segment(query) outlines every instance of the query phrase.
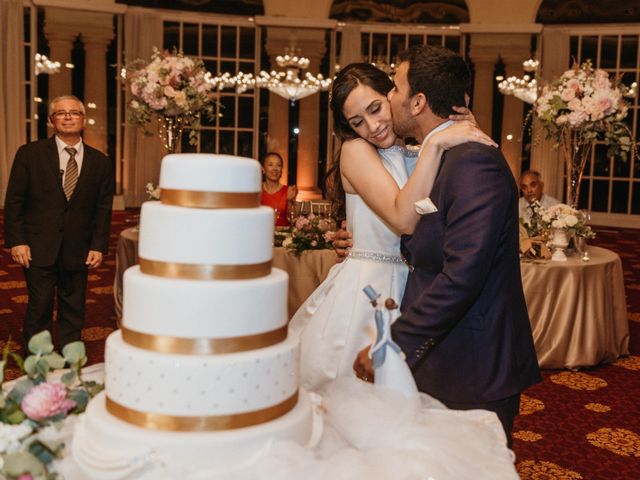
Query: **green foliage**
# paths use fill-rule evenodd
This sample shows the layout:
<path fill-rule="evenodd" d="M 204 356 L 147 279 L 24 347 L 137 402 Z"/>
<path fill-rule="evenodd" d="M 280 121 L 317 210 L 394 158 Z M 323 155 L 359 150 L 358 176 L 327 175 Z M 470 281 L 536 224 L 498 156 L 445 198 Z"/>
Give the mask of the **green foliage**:
<path fill-rule="evenodd" d="M 62 454 L 63 444 L 58 441 L 43 440 L 38 435 L 40 429 L 47 426 L 61 426 L 67 414 L 63 412 L 39 421 L 28 418 L 21 408 L 24 398 L 37 385 L 47 381 L 47 376 L 51 371 L 62 369 L 67 365 L 71 368 L 61 376 L 61 381 L 66 387 L 66 398 L 74 401 L 76 405 L 71 413 L 83 413 L 89 400 L 103 389 L 103 385 L 93 381 L 87 382 L 82 381 L 81 370 L 87 361 L 86 351 L 83 342 L 74 342 L 65 346 L 61 355 L 54 351 L 50 333 L 45 330 L 31 338 L 28 348 L 31 353 L 24 361 L 19 355 L 8 352 L 8 344 L 3 348 L 0 364 L 0 375 L 3 380 L 3 371 L 10 356 L 27 376 L 15 382 L 8 392 L 2 391 L 0 398 L 0 423 L 18 425 L 27 422 L 34 432 L 28 437 L 21 440 L 21 451 L 14 453 L 1 455 L 4 462 L 0 462 L 0 479 L 17 477 L 23 474 L 30 474 L 34 480 L 51 480 L 57 478 L 56 474 L 47 470 L 47 466 Z"/>

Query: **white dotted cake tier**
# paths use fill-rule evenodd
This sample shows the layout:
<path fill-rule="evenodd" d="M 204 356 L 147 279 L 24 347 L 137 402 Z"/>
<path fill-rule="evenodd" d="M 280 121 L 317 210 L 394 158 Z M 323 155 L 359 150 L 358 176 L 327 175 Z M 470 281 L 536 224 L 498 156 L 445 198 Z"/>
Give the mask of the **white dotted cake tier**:
<path fill-rule="evenodd" d="M 261 192 L 261 169 L 259 164 L 256 160 L 242 157 L 214 154 L 189 154 L 173 154 L 165 156 L 162 162 L 160 178 L 160 187 L 164 189 L 215 192 Z"/>
<path fill-rule="evenodd" d="M 139 256 L 144 259 L 166 262 L 213 265 L 241 265 L 262 263 L 271 260 L 272 254 L 274 220 L 273 209 L 266 207 L 243 209 L 211 209 L 189 208 L 166 205 L 156 201 L 144 203 L 141 210 L 139 241 Z"/>
<path fill-rule="evenodd" d="M 105 349 L 105 386 L 108 398 L 124 407 L 144 412 L 176 416 L 210 416 L 236 414 L 260 410 L 282 403 L 298 391 L 299 339 L 291 332 L 285 341 L 269 347 L 245 352 L 215 355 L 190 355 L 162 354 L 134 347 L 124 342 L 120 330 L 108 336 Z"/>
<path fill-rule="evenodd" d="M 268 276 L 245 280 L 227 280 L 205 281 L 167 278 L 141 273 L 139 265 L 128 269 L 124 275 L 123 316 L 123 327 L 139 332 L 151 334 L 192 338 L 218 338 L 244 336 L 272 331 L 285 326 L 287 321 L 287 294 L 288 276 L 284 271 L 273 268 Z"/>

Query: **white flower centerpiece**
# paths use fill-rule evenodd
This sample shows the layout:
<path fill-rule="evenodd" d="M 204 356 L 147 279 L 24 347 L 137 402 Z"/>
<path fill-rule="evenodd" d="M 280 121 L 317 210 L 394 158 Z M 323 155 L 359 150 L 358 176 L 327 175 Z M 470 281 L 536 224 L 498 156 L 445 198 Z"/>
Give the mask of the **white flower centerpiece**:
<path fill-rule="evenodd" d="M 215 95 L 210 73 L 206 71 L 204 64 L 198 59 L 186 56 L 175 50 L 171 53 L 154 48 L 149 63 L 139 58 L 126 66 L 122 73 L 123 78 L 129 85 L 132 96 L 127 113 L 127 119 L 130 124 L 142 127 L 149 133 L 146 127 L 155 117 L 159 123 L 160 131 L 167 153 L 173 153 L 177 151 L 184 128 L 190 129 L 189 133 L 190 143 L 195 144 L 202 114 L 212 118 Z"/>
<path fill-rule="evenodd" d="M 545 250 L 541 247 L 547 243 L 555 247 L 552 259 L 562 261 L 567 260 L 564 251 L 572 240 L 576 244 L 581 240 L 595 238 L 595 233 L 587 223 L 588 216 L 584 212 L 561 203 L 545 209 L 536 200 L 533 204 L 533 213 L 529 220 L 521 219 L 522 225 L 527 235 L 526 241 L 527 248 L 524 252 L 533 257 L 546 257 Z"/>
<path fill-rule="evenodd" d="M 540 120 L 548 138 L 554 140 L 554 147 L 561 149 L 565 163 L 567 204 L 577 209 L 580 184 L 586 163 L 596 142 L 603 141 L 608 147 L 607 156 L 619 155 L 626 160 L 629 154 L 633 155 L 636 147 L 629 128 L 623 121 L 629 110 L 624 98 L 631 90 L 616 80 L 611 80 L 608 73 L 601 69 L 594 69 L 589 59 L 581 65 L 576 65 L 562 74 L 560 78 L 543 87 L 541 94 L 537 99 L 532 112 Z"/>

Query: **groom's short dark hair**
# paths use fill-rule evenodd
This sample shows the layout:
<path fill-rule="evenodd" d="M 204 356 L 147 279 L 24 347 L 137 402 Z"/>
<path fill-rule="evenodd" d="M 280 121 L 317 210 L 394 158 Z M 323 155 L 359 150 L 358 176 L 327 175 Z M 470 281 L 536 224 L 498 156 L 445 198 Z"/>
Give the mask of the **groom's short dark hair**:
<path fill-rule="evenodd" d="M 406 61 L 410 64 L 407 76 L 412 96 L 418 93 L 423 93 L 426 97 L 429 106 L 434 114 L 444 119 L 454 112 L 452 106 L 466 106 L 465 95 L 469 90 L 471 83 L 471 74 L 463 58 L 449 49 L 425 45 L 415 45 L 400 54 L 400 62 Z"/>

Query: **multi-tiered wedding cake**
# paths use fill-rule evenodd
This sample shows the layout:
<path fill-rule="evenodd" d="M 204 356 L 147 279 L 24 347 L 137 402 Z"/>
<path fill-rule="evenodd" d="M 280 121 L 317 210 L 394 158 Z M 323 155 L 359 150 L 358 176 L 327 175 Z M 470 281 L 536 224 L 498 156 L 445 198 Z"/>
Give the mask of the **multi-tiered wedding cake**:
<path fill-rule="evenodd" d="M 287 331 L 287 274 L 272 267 L 273 210 L 259 206 L 261 175 L 258 161 L 221 155 L 168 155 L 163 161 L 160 180 L 161 202 L 147 202 L 142 206 L 139 245 L 140 265 L 127 270 L 124 277 L 123 327 L 107 338 L 105 356 L 105 391 L 94 399 L 76 428 L 71 452 L 87 479 L 138 478 L 188 478 L 235 467 L 248 461 L 272 439 L 287 439 L 303 445 L 312 437 L 313 414 L 308 394 L 298 388 L 298 339 Z"/>

